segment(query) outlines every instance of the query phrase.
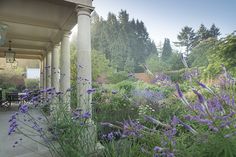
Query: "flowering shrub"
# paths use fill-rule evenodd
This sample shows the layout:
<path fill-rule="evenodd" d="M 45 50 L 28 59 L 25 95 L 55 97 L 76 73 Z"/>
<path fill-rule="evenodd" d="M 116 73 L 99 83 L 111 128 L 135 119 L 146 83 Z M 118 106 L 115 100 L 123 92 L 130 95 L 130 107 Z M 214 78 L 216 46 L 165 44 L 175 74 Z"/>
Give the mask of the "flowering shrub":
<path fill-rule="evenodd" d="M 188 79 L 193 78 L 198 79 L 200 76 L 200 71 L 197 67 L 196 69 L 190 69 L 189 71 L 185 71 L 183 75 L 183 79 L 186 80 L 190 80 Z"/>
<path fill-rule="evenodd" d="M 163 73 L 157 73 L 152 81 L 152 83 L 156 84 L 160 86 L 172 86 L 172 82 L 170 77 L 167 75 Z"/>
<path fill-rule="evenodd" d="M 19 140 L 14 142 L 13 147 L 15 147 L 25 139 L 22 137 L 28 138 L 44 146 L 48 149 L 52 156 L 69 157 L 81 157 L 91 155 L 91 153 L 95 153 L 95 149 L 94 145 L 95 139 L 89 141 L 85 139 L 92 139 L 94 130 L 93 126 L 90 122 L 91 114 L 78 109 L 72 112 L 68 111 L 68 103 L 59 101 L 59 97 L 64 95 L 60 92 L 55 92 L 55 89 L 49 87 L 49 89 L 38 91 L 33 94 L 29 91 L 25 91 L 26 95 L 21 98 L 25 102 L 19 106 L 19 111 L 12 115 L 9 121 L 9 128 L 8 135 L 16 134 L 20 136 Z"/>
<path fill-rule="evenodd" d="M 189 103 L 180 89 L 178 85 L 176 86 L 178 93 L 179 98 L 188 109 L 189 110 L 189 114 L 184 115 L 184 118 L 189 121 L 192 121 L 200 131 L 199 132 L 198 138 L 203 138 L 200 136 L 204 136 L 204 140 L 202 141 L 202 145 L 208 145 L 208 149 L 201 148 L 201 153 L 206 154 L 209 156 L 235 156 L 234 150 L 236 145 L 232 144 L 228 144 L 232 142 L 232 139 L 235 134 L 236 129 L 235 128 L 236 125 L 235 120 L 235 112 L 236 114 L 235 105 L 235 79 L 232 79 L 227 73 L 224 67 L 223 68 L 225 73 L 226 87 L 222 89 L 222 88 L 217 92 L 209 87 L 202 83 L 197 81 L 198 85 L 205 90 L 210 94 L 209 98 L 204 97 L 200 92 L 201 91 L 194 88 L 192 90 L 199 100 L 193 103 Z M 208 144 L 212 144 L 214 140 L 214 145 L 209 146 Z"/>
<path fill-rule="evenodd" d="M 236 133 L 236 120 L 235 98 L 236 94 L 235 79 L 226 74 L 224 74 L 226 80 L 224 88 L 211 88 L 204 84 L 198 81 L 195 81 L 193 77 L 191 77 L 190 84 L 190 88 L 196 96 L 197 100 L 193 101 L 186 98 L 179 85 L 176 83 L 177 94 L 182 103 L 183 104 L 174 104 L 183 107 L 178 117 L 174 115 L 179 112 L 172 113 L 172 119 L 168 122 L 161 122 L 160 115 L 164 108 L 162 108 L 157 112 L 152 113 L 156 118 L 152 117 L 148 115 L 144 115 L 144 121 L 131 120 L 125 121 L 122 123 L 102 123 L 102 125 L 112 127 L 120 132 L 119 138 L 110 138 L 108 141 L 110 147 L 116 143 L 125 142 L 125 139 L 129 139 L 130 143 L 129 147 L 136 151 L 136 155 L 140 156 L 161 157 L 172 157 L 176 156 L 183 157 L 199 156 L 216 157 L 232 157 L 236 156 L 234 150 L 236 147 L 235 137 Z M 112 154 L 117 150 L 111 149 L 107 150 L 108 154 Z M 197 84 L 199 87 L 193 87 L 193 84 Z M 166 105 L 172 105 L 171 103 Z M 112 133 L 108 134 L 112 136 Z"/>

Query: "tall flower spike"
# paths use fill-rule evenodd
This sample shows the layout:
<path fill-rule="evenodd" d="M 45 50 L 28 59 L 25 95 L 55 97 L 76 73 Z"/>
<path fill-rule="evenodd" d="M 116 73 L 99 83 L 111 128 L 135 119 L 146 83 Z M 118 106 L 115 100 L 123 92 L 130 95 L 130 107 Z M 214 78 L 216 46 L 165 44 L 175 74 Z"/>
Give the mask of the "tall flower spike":
<path fill-rule="evenodd" d="M 195 81 L 199 84 L 198 85 L 205 89 L 209 92 L 214 95 L 214 93 L 209 87 L 202 83 L 198 81 Z"/>
<path fill-rule="evenodd" d="M 179 97 L 182 98 L 183 98 L 183 94 L 179 86 L 180 85 L 176 83 L 176 89 Z"/>
<path fill-rule="evenodd" d="M 184 122 L 177 118 L 179 123 L 180 124 L 187 130 L 194 134 L 197 134 L 197 131 L 193 129 L 190 125 L 185 124 Z"/>
<path fill-rule="evenodd" d="M 96 91 L 93 87 L 92 89 L 88 89 L 87 92 L 89 94 L 91 94 L 95 92 Z"/>
<path fill-rule="evenodd" d="M 153 150 L 156 152 L 160 152 L 164 149 L 158 146 L 155 146 Z"/>
<path fill-rule="evenodd" d="M 178 95 L 180 98 L 180 99 L 184 105 L 191 107 L 187 100 L 184 96 L 178 84 L 176 84 L 176 88 Z"/>
<path fill-rule="evenodd" d="M 21 106 L 19 109 L 21 113 L 27 113 L 29 109 L 28 105 L 24 105 L 26 104 L 22 105 Z"/>
<path fill-rule="evenodd" d="M 199 102 L 202 104 L 203 104 L 205 100 L 202 94 L 201 95 L 198 91 L 197 92 L 194 88 L 193 91 L 198 97 Z"/>
<path fill-rule="evenodd" d="M 204 84 L 198 81 L 196 81 L 198 84 L 199 85 L 203 88 L 207 88 L 208 87 Z"/>

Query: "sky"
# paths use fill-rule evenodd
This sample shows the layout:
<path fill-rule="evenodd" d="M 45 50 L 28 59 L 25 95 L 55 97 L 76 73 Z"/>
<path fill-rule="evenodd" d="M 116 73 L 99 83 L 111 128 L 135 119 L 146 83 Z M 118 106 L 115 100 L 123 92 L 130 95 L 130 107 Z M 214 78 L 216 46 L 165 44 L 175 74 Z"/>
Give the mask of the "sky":
<path fill-rule="evenodd" d="M 163 42 L 165 38 L 169 38 L 172 42 L 177 41 L 177 35 L 185 25 L 192 27 L 196 30 L 199 28 L 200 24 L 204 24 L 208 28 L 214 23 L 220 29 L 222 36 L 232 33 L 236 28 L 236 0 L 94 0 L 93 5 L 97 13 L 105 19 L 106 19 L 109 11 L 118 15 L 121 9 L 122 9 L 127 11 L 131 19 L 133 18 L 138 19 L 143 21 L 146 27 L 149 34 L 150 38 L 154 40 L 157 46 L 160 45 L 160 41 Z"/>
<path fill-rule="evenodd" d="M 27 72 L 26 73 L 27 79 L 39 79 L 40 77 L 40 69 L 38 68 L 27 68 Z"/>

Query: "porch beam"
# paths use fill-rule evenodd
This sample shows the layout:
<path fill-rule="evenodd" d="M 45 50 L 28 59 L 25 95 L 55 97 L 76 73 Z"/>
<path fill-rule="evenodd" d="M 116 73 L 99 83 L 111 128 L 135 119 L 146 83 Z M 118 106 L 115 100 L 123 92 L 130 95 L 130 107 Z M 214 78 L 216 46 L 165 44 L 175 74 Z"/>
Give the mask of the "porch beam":
<path fill-rule="evenodd" d="M 7 39 L 11 40 L 15 39 L 19 40 L 23 40 L 27 41 L 36 42 L 51 43 L 52 42 L 49 38 L 45 38 L 36 36 L 27 36 L 16 34 L 9 34 L 11 33 L 7 34 Z"/>
<path fill-rule="evenodd" d="M 57 25 L 53 23 L 50 23 L 50 21 L 40 21 L 32 19 L 30 19 L 23 17 L 15 16 L 17 17 L 7 16 L 8 15 L 4 16 L 3 15 L 1 16 L 0 17 L 0 21 L 2 22 L 6 22 L 16 24 L 29 25 L 35 27 L 43 28 L 45 29 L 60 30 L 61 28 Z"/>

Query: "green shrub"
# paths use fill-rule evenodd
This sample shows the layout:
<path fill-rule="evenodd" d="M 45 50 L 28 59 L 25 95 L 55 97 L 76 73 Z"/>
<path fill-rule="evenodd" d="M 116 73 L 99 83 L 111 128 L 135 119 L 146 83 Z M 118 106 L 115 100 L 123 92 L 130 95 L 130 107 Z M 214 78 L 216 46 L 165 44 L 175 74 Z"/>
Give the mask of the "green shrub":
<path fill-rule="evenodd" d="M 37 79 L 26 79 L 25 81 L 25 85 L 27 89 L 32 90 L 40 89 L 39 88 L 39 80 Z"/>
<path fill-rule="evenodd" d="M 24 79 L 21 75 L 17 74 L 10 73 L 6 73 L 4 72 L 5 73 L 0 73 L 0 88 L 7 90 L 9 89 L 7 88 L 11 88 L 15 90 L 13 91 L 21 91 L 25 88 L 25 84 Z"/>
<path fill-rule="evenodd" d="M 108 77 L 109 82 L 114 84 L 117 83 L 118 83 L 127 79 L 128 79 L 128 73 L 123 71 L 119 71 L 121 72 L 117 72 L 113 73 L 109 76 Z"/>

